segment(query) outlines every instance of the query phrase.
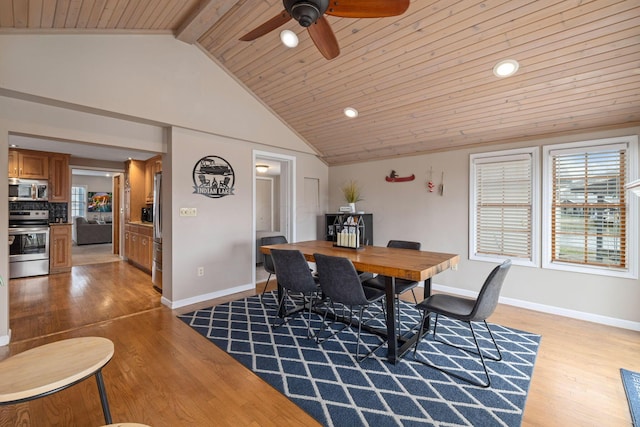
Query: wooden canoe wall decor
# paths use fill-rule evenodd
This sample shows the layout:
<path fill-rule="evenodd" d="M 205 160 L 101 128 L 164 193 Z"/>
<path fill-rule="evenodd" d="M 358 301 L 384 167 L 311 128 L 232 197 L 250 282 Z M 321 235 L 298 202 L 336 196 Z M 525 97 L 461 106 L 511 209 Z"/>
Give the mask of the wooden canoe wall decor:
<path fill-rule="evenodd" d="M 392 170 L 389 176 L 386 176 L 385 179 L 388 182 L 406 182 L 415 180 L 415 176 L 416 175 L 412 174 L 409 176 L 402 177 L 398 176 L 394 169 Z"/>

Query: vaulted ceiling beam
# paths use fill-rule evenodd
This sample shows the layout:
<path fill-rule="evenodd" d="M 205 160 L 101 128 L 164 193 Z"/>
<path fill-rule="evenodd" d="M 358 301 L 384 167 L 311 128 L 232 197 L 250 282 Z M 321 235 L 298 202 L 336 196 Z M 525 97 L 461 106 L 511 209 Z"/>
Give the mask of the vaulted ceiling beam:
<path fill-rule="evenodd" d="M 203 0 L 198 6 L 184 21 L 179 27 L 176 32 L 176 38 L 179 40 L 189 44 L 193 44 L 203 35 L 237 3 L 240 2 L 237 0 Z"/>

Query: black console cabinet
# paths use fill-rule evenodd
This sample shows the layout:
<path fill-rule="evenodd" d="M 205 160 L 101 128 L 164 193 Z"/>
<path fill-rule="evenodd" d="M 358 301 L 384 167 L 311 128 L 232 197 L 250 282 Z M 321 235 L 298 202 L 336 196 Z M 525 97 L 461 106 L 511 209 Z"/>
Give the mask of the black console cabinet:
<path fill-rule="evenodd" d="M 373 234 L 373 221 L 372 214 L 367 214 L 335 213 L 330 214 L 325 214 L 325 226 L 324 233 L 326 241 L 335 241 L 335 233 L 334 224 L 337 217 L 343 217 L 345 218 L 349 216 L 362 217 L 364 224 L 364 236 L 361 241 L 366 245 L 374 245 Z"/>

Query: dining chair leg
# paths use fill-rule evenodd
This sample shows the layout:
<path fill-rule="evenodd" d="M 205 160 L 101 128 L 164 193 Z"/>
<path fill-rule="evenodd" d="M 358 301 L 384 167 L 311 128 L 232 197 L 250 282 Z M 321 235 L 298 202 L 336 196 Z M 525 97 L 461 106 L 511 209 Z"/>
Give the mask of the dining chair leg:
<path fill-rule="evenodd" d="M 308 319 L 307 338 L 310 339 L 315 337 L 315 336 L 311 331 L 311 322 L 312 310 L 314 303 L 314 295 L 312 294 L 311 293 L 310 298 L 308 312 Z"/>
<path fill-rule="evenodd" d="M 351 325 L 349 324 L 344 324 L 339 330 L 335 331 L 324 338 L 320 338 L 320 333 L 324 330 L 329 328 L 327 327 L 337 323 L 333 319 L 328 326 L 326 322 L 327 315 L 329 310 L 328 309 L 324 311 L 322 326 L 316 334 L 316 343 L 320 344 L 326 341 L 335 335 L 341 332 L 345 329 Z M 339 315 L 337 315 L 334 303 L 332 301 L 330 302 L 331 310 L 336 318 Z M 342 312 L 344 318 L 344 306 Z"/>
<path fill-rule="evenodd" d="M 361 327 L 364 322 L 363 319 L 364 311 L 364 307 L 360 307 L 358 319 L 359 320 L 358 325 L 357 341 L 356 356 L 356 363 L 360 363 L 366 359 L 386 343 L 388 341 L 383 339 L 382 342 L 371 350 L 361 358 L 360 358 L 359 354 L 359 350 L 361 342 Z"/>
<path fill-rule="evenodd" d="M 438 341 L 439 343 L 453 347 L 469 353 L 478 355 L 485 375 L 486 381 L 476 380 L 472 378 L 463 376 L 430 363 L 417 357 L 417 350 L 420 339 L 417 340 L 414 348 L 413 357 L 415 361 L 422 364 L 471 384 L 484 388 L 490 387 L 491 382 L 484 356 L 481 350 L 479 344 L 472 322 L 463 322 L 468 324 L 477 350 L 477 352 L 451 344 L 441 340 L 436 340 L 436 336 L 438 317 L 437 313 L 434 326 L 434 340 Z M 498 358 L 495 358 L 490 355 L 485 356 L 489 360 L 498 361 L 503 359 L 499 348 L 487 323 L 484 321 L 485 326 L 498 353 Z M 428 314 L 425 312 L 422 319 L 420 332 L 420 336 L 422 336 L 425 317 Z"/>
<path fill-rule="evenodd" d="M 311 322 L 312 310 L 314 303 L 314 295 L 310 293 L 309 297 L 310 299 L 308 303 L 309 304 L 307 318 L 307 339 L 315 338 L 317 334 L 313 334 L 311 330 Z M 279 313 L 286 304 L 286 300 L 289 296 L 289 291 L 285 288 L 283 288 L 282 297 L 277 307 L 276 313 Z M 291 317 L 285 318 L 282 322 L 278 324 L 276 323 L 278 318 L 279 317 L 275 316 L 273 321 L 271 324 L 271 328 L 276 328 L 280 327 L 288 323 Z M 307 307 L 307 294 L 302 294 L 303 311 L 302 316 L 303 321 L 304 319 L 304 311 Z"/>
<path fill-rule="evenodd" d="M 288 295 L 288 291 L 285 287 L 282 291 L 282 295 L 277 307 L 276 313 L 279 313 L 280 313 L 282 309 L 286 299 Z M 277 318 L 278 320 L 278 315 L 276 314 L 273 321 L 271 325 L 273 329 L 281 326 L 288 322 L 286 318 L 282 323 L 278 324 L 276 324 Z"/>
<path fill-rule="evenodd" d="M 417 305 L 418 303 L 415 292 L 414 293 L 414 289 L 411 289 L 412 294 L 414 299 L 414 303 Z"/>
<path fill-rule="evenodd" d="M 112 420 L 111 416 L 103 378 L 101 369 L 96 372 L 95 375 L 98 389 L 104 416 L 105 422 L 107 425 L 112 424 Z"/>
<path fill-rule="evenodd" d="M 259 296 L 260 301 L 262 305 L 265 305 L 263 301 L 263 297 L 267 289 L 272 273 L 269 273 L 268 278 L 264 286 L 262 291 Z"/>

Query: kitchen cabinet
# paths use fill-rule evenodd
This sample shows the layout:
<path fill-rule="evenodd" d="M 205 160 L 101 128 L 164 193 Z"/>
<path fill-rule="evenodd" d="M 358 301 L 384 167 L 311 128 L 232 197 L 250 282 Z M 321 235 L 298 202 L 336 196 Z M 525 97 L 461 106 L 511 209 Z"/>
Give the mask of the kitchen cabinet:
<path fill-rule="evenodd" d="M 130 222 L 136 222 L 142 220 L 140 213 L 142 208 L 147 207 L 145 192 L 145 173 L 146 163 L 140 160 L 126 160 L 124 169 L 125 177 L 124 186 L 125 184 L 125 210 L 124 215 Z"/>
<path fill-rule="evenodd" d="M 152 204 L 154 196 L 153 190 L 154 178 L 155 174 L 162 171 L 162 161 L 161 156 L 158 155 L 146 161 L 145 166 L 145 200 L 147 204 Z"/>
<path fill-rule="evenodd" d="M 137 222 L 141 220 L 141 208 L 147 207 L 145 191 L 145 177 L 146 161 L 130 160 L 125 163 L 125 188 L 124 213 L 125 221 Z"/>
<path fill-rule="evenodd" d="M 10 178 L 14 178 L 18 176 L 18 168 L 19 170 L 18 161 L 18 152 L 14 150 L 9 150 L 8 155 L 8 177 Z"/>
<path fill-rule="evenodd" d="M 70 182 L 69 155 L 65 154 L 51 154 L 49 161 L 49 202 L 69 202 L 70 196 Z"/>
<path fill-rule="evenodd" d="M 49 158 L 47 153 L 28 150 L 9 150 L 9 168 L 8 172 L 10 177 L 30 179 L 49 179 Z"/>
<path fill-rule="evenodd" d="M 161 156 L 159 155 L 146 161 L 132 160 L 125 162 L 125 184 L 124 189 L 125 193 L 124 210 L 125 222 L 137 222 L 142 220 L 141 215 L 141 209 L 153 203 L 153 180 L 155 173 L 162 171 L 162 163 Z"/>
<path fill-rule="evenodd" d="M 125 227 L 124 239 L 125 237 L 125 255 L 128 261 L 143 270 L 149 273 L 151 272 L 153 243 L 152 236 L 152 227 L 148 226 L 132 224 L 127 224 Z"/>
<path fill-rule="evenodd" d="M 71 228 L 71 224 L 53 224 L 50 226 L 49 265 L 50 274 L 62 273 L 71 271 L 72 264 L 71 251 L 72 239 Z"/>

